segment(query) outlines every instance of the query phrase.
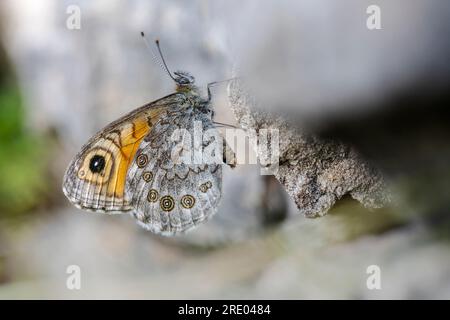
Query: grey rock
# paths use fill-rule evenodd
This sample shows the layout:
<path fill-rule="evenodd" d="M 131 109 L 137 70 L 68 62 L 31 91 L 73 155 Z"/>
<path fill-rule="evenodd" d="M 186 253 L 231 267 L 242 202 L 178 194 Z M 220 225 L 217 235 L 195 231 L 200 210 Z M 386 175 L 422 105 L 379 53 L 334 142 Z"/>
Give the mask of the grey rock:
<path fill-rule="evenodd" d="M 362 158 L 355 149 L 338 141 L 326 140 L 309 133 L 305 133 L 293 126 L 281 115 L 259 108 L 255 99 L 248 94 L 241 80 L 233 80 L 228 87 L 230 106 L 242 128 L 246 130 L 254 145 L 257 140 L 257 134 L 262 129 L 277 129 L 279 133 L 279 168 L 272 163 L 267 164 L 269 171 L 273 173 L 296 203 L 300 213 L 308 217 L 323 216 L 333 205 L 336 201 L 348 194 L 368 208 L 379 208 L 386 204 L 390 199 L 386 183 L 381 172 Z M 253 145 L 257 152 L 260 159 L 269 159 L 268 151 Z"/>

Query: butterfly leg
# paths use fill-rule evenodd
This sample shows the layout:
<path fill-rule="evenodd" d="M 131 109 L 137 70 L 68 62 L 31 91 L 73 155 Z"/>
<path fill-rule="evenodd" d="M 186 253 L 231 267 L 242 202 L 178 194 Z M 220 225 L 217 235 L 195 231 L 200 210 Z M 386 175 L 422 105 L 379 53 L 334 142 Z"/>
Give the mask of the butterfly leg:
<path fill-rule="evenodd" d="M 227 82 L 238 79 L 240 78 L 238 77 L 228 79 L 219 81 L 211 82 L 207 84 L 208 101 L 209 102 L 210 102 L 212 97 L 210 88 L 215 85 L 221 83 Z"/>

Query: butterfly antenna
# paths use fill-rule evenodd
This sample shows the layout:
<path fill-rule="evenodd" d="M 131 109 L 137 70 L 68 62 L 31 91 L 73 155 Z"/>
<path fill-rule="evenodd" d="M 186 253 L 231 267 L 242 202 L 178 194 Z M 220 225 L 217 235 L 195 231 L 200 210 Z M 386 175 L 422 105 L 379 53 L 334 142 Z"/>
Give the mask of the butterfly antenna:
<path fill-rule="evenodd" d="M 154 52 L 147 39 L 145 36 L 144 32 L 141 32 L 141 35 L 143 39 L 145 44 L 151 53 L 152 55 L 153 60 L 165 71 L 167 72 L 167 73 L 170 77 L 172 79 L 175 81 L 175 79 L 172 75 L 167 66 L 162 54 L 159 44 L 159 40 L 155 40 L 156 44 L 159 54 L 160 60 L 158 57 Z M 162 64 L 161 62 L 162 60 Z"/>
<path fill-rule="evenodd" d="M 172 79 L 176 82 L 175 78 L 172 75 L 168 67 L 167 66 L 167 65 L 164 58 L 160 47 L 159 41 L 157 38 L 155 41 L 159 54 L 164 65 L 165 69 Z"/>

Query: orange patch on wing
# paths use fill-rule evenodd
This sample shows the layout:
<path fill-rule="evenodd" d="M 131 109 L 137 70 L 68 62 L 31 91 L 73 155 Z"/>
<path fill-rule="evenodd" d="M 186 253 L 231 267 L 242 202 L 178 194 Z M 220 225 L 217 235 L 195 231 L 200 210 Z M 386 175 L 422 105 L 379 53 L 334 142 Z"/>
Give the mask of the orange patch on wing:
<path fill-rule="evenodd" d="M 122 198 L 124 194 L 125 183 L 126 181 L 128 169 L 138 149 L 141 142 L 150 130 L 152 128 L 148 125 L 146 117 L 140 117 L 132 120 L 121 132 L 121 145 L 119 157 L 121 157 L 118 168 L 116 170 L 116 183 L 108 185 L 108 194 L 114 194 L 117 198 Z"/>

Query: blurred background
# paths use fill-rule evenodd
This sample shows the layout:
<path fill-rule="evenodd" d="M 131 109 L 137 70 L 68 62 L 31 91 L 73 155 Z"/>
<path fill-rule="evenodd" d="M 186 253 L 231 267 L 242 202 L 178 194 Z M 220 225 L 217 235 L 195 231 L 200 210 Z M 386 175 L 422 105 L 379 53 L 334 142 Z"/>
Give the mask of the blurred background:
<path fill-rule="evenodd" d="M 444 0 L 363 1 L 359 0 L 243 1 L 59 1 L 5 0 L 0 3 L 0 299 L 31 298 L 108 298 L 193 299 L 200 298 L 373 299 L 450 298 L 450 133 L 449 108 L 450 4 Z M 242 76 L 263 107 L 287 113 L 300 128 L 350 143 L 387 174 L 396 201 L 390 207 L 369 211 L 350 198 L 341 199 L 324 218 L 308 219 L 299 215 L 297 207 L 274 178 L 260 175 L 257 166 L 243 165 L 224 171 L 223 199 L 218 213 L 207 223 L 185 235 L 171 238 L 158 237 L 139 227 L 128 214 L 111 216 L 79 211 L 70 205 L 61 192 L 62 175 L 70 160 L 91 135 L 126 112 L 174 91 L 173 83 L 154 61 L 138 33 L 143 30 L 151 40 L 159 37 L 169 68 L 191 71 L 200 86 L 236 75 Z M 213 92 L 217 121 L 236 124 L 228 106 L 226 85 L 215 87 Z M 68 290 L 66 267 L 77 264 L 81 269 L 81 290 Z M 381 29 L 368 30 L 366 8 L 374 3 L 381 8 Z M 381 290 L 369 290 L 366 285 L 368 266 L 377 264 L 381 270 Z M 73 16 L 80 10 L 80 28 L 74 27 Z"/>

